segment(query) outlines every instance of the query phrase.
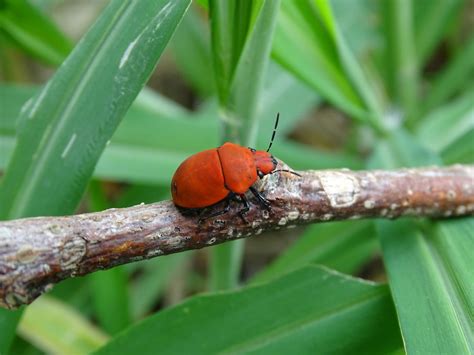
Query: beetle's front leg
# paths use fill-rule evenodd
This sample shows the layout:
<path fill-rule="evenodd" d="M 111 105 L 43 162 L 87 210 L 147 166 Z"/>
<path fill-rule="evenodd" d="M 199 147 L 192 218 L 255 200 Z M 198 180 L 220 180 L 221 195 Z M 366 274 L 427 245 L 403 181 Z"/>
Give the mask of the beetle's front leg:
<path fill-rule="evenodd" d="M 250 187 L 250 190 L 257 199 L 260 205 L 265 209 L 269 211 L 271 210 L 271 205 L 269 201 L 258 191 L 253 187 Z"/>
<path fill-rule="evenodd" d="M 242 204 L 243 202 L 244 206 L 239 212 L 239 215 L 244 222 L 247 223 L 249 222 L 245 219 L 245 214 L 249 211 L 250 207 L 249 203 L 247 199 L 244 194 L 242 194 L 238 196 L 240 197 Z"/>

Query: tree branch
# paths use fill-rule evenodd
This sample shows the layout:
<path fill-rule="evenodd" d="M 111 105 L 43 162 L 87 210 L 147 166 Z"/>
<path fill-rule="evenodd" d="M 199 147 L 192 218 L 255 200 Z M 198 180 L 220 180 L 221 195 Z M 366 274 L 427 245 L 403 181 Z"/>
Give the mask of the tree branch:
<path fill-rule="evenodd" d="M 333 170 L 301 172 L 302 178 L 288 173 L 269 175 L 260 182 L 258 188 L 263 190 L 272 207 L 271 211 L 262 210 L 254 200 L 245 222 L 237 216 L 241 206 L 235 202 L 227 214 L 206 220 L 199 225 L 197 213 L 178 210 L 171 201 L 64 217 L 40 217 L 0 222 L 0 306 L 13 309 L 30 302 L 61 280 L 126 263 L 181 251 L 200 248 L 236 239 L 257 235 L 265 231 L 285 227 L 289 228 L 298 224 L 337 220 L 367 218 L 396 218 L 400 216 L 444 217 L 474 215 L 474 166 L 457 165 L 445 168 L 435 167 L 389 171 L 365 171 Z M 224 206 L 220 204 L 210 209 L 209 213 Z"/>

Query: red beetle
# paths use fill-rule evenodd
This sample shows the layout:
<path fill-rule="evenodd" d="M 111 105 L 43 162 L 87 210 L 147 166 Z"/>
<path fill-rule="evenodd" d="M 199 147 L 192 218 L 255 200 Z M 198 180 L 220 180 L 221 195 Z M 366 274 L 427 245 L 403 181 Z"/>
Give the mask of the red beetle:
<path fill-rule="evenodd" d="M 241 217 L 250 209 L 245 194 L 249 189 L 264 208 L 270 209 L 270 204 L 252 185 L 260 178 L 266 175 L 285 170 L 275 170 L 277 166 L 277 161 L 269 152 L 274 138 L 279 118 L 278 114 L 269 147 L 266 151 L 259 151 L 228 142 L 217 148 L 206 150 L 193 155 L 186 159 L 177 169 L 172 179 L 171 188 L 173 202 L 179 207 L 194 209 L 207 207 L 227 199 L 227 205 L 224 210 L 216 212 L 206 218 L 212 217 L 226 213 L 229 209 L 229 199 L 238 198 L 245 206 L 239 213 Z"/>

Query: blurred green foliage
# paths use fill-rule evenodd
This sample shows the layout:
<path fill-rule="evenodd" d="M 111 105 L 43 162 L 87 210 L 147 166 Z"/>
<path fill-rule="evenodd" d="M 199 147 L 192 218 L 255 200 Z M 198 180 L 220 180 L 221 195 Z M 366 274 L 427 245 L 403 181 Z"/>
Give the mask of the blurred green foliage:
<path fill-rule="evenodd" d="M 175 169 L 185 157 L 229 139 L 256 147 L 266 146 L 277 111 L 283 117 L 272 153 L 296 169 L 348 168 L 390 168 L 436 164 L 474 163 L 474 39 L 471 4 L 463 0 L 355 0 L 248 1 L 240 0 L 199 1 L 188 8 L 189 1 L 111 1 L 76 46 L 53 21 L 52 12 L 69 2 L 51 1 L 1 0 L 0 5 L 0 167 L 0 217 L 4 219 L 38 215 L 69 214 L 77 208 L 84 193 L 83 205 L 90 211 L 169 199 L 168 184 Z M 392 352 L 435 353 L 474 353 L 472 318 L 474 291 L 469 270 L 473 270 L 474 230 L 471 217 L 454 221 L 353 221 L 311 225 L 285 252 L 247 281 L 241 278 L 244 245 L 242 241 L 218 246 L 206 257 L 208 273 L 201 272 L 203 254 L 184 253 L 131 264 L 62 283 L 26 310 L 14 341 L 15 329 L 22 312 L 0 311 L 0 353 L 31 354 L 40 351 L 59 353 L 133 353 L 179 353 L 246 352 L 265 353 L 385 353 Z M 380 254 L 387 270 L 388 287 L 339 274 L 324 267 L 356 275 Z M 184 81 L 175 98 L 165 96 L 160 74 L 170 70 L 165 61 L 158 65 L 157 78 L 142 90 L 166 46 L 165 57 L 173 60 L 173 82 Z M 327 134 L 332 131 L 345 132 L 330 149 L 308 133 L 308 124 Z M 45 82 L 31 79 L 37 63 L 60 68 Z M 212 291 L 241 287 L 237 290 L 193 296 L 207 287 Z M 343 116 L 342 124 L 326 114 L 328 107 Z M 180 104 L 187 91 L 193 104 Z"/>

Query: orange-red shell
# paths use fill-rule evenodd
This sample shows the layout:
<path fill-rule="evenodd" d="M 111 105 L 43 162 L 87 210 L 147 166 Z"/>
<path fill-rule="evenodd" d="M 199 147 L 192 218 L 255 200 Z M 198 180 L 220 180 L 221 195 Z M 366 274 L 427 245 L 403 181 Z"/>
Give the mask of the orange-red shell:
<path fill-rule="evenodd" d="M 217 149 L 210 149 L 193 155 L 186 159 L 177 169 L 172 179 L 171 188 L 172 196 L 174 203 L 178 206 L 188 208 L 202 208 L 218 202 L 223 199 L 229 194 L 229 190 L 225 188 L 223 175 Z"/>
<path fill-rule="evenodd" d="M 266 152 L 257 152 L 233 143 L 226 143 L 220 147 L 204 151 L 191 156 L 184 161 L 177 169 L 172 179 L 171 188 L 173 202 L 178 206 L 186 208 L 203 208 L 214 204 L 226 198 L 230 192 L 245 194 L 257 179 L 257 163 L 263 174 L 267 174 L 276 167 L 272 164 L 271 155 Z"/>
<path fill-rule="evenodd" d="M 231 191 L 237 194 L 243 194 L 249 190 L 250 186 L 254 184 L 257 179 L 257 172 L 254 158 L 252 153 L 249 149 L 233 143 L 226 143 L 217 149 L 219 155 L 223 173 L 225 186 Z"/>

